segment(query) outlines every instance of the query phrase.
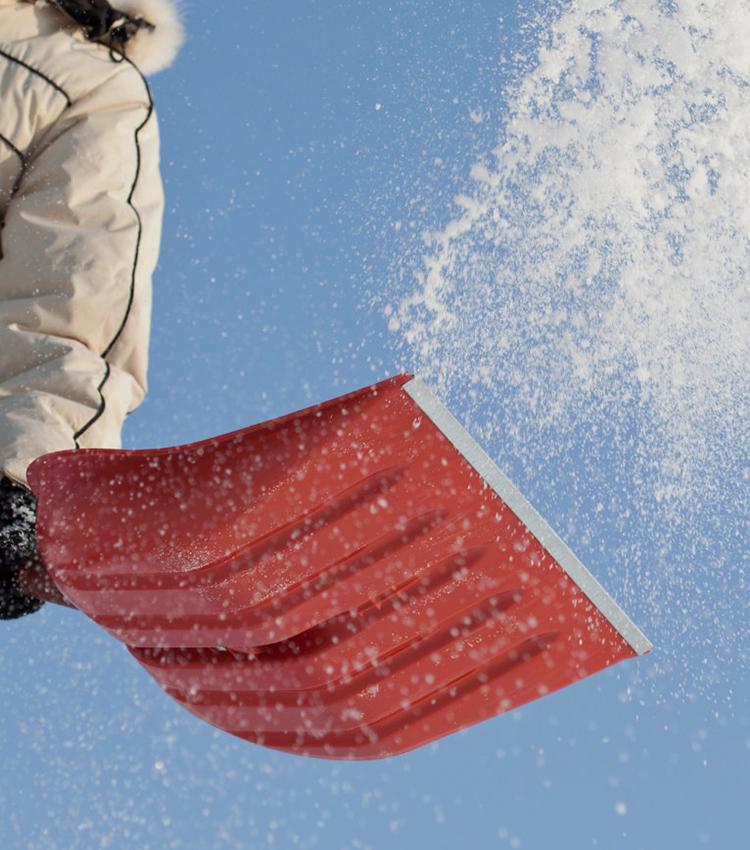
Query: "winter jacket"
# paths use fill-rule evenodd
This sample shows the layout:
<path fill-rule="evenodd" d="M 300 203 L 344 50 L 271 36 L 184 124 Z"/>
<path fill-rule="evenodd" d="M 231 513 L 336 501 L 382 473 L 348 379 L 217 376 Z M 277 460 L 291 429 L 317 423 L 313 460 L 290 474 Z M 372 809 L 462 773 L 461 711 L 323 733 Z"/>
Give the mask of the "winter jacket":
<path fill-rule="evenodd" d="M 155 70 L 173 55 L 178 36 L 171 30 L 166 44 L 155 38 L 149 54 L 148 33 L 125 59 L 108 46 L 87 40 L 77 26 L 48 3 L 0 0 L 0 353 L 0 469 L 8 477 L 24 484 L 28 463 L 45 453 L 79 447 L 119 447 L 122 422 L 145 395 L 152 275 L 157 260 L 163 200 L 158 164 L 158 130 L 150 91 L 134 60 L 137 55 L 144 70 Z M 166 28 L 177 24 L 166 0 L 157 0 L 154 15 L 167 14 Z M 115 6 L 129 12 L 138 2 L 122 0 Z"/>

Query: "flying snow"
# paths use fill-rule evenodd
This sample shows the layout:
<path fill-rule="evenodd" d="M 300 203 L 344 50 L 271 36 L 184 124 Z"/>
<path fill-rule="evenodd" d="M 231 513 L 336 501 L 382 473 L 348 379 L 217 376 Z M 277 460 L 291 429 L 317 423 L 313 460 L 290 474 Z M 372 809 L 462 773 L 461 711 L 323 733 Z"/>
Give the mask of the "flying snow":
<path fill-rule="evenodd" d="M 465 171 L 452 221 L 424 235 L 406 276 L 401 262 L 389 295 L 388 319 L 409 367 L 435 387 L 532 498 L 554 514 L 550 519 L 598 574 L 657 644 L 657 665 L 685 664 L 683 696 L 715 692 L 723 665 L 746 668 L 747 602 L 748 429 L 750 424 L 750 300 L 747 277 L 750 254 L 750 3 L 695 0 L 581 0 L 561 5 L 540 24 L 538 49 L 504 97 L 496 147 Z M 698 666 L 691 654 L 710 647 Z"/>

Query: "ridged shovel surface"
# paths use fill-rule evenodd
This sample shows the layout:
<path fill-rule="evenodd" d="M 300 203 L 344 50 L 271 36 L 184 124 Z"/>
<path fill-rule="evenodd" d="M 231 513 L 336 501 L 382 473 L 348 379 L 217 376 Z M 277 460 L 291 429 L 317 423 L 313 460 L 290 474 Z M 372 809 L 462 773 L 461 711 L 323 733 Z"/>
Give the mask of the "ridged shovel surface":
<path fill-rule="evenodd" d="M 150 452 L 87 451 L 50 456 L 35 463 L 29 475 L 40 500 L 38 536 L 45 564 L 68 599 L 126 644 L 167 693 L 200 718 L 244 739 L 293 753 L 333 758 L 376 758 L 404 752 L 563 687 L 616 662 L 649 651 L 650 644 L 533 509 L 422 383 L 404 375 L 339 399 L 247 430 L 190 446 Z"/>

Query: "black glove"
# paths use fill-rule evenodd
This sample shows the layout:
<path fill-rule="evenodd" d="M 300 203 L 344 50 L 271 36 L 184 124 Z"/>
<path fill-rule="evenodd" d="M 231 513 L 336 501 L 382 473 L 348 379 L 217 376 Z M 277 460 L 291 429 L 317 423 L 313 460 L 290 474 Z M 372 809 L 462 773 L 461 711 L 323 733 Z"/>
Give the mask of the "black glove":
<path fill-rule="evenodd" d="M 37 611 L 44 603 L 40 600 L 29 597 L 18 588 L 15 580 L 18 567 L 27 561 L 38 558 L 35 534 L 36 498 L 29 490 L 5 478 L 0 478 L 0 619 L 14 619 Z"/>

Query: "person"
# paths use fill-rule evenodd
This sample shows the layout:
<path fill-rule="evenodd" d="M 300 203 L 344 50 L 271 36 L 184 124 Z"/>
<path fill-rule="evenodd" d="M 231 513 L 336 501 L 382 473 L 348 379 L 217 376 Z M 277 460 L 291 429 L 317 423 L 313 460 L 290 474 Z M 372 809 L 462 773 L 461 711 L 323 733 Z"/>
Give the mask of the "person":
<path fill-rule="evenodd" d="M 170 65 L 183 39 L 178 10 L 171 0 L 118 0 L 115 8 L 106 0 L 0 0 L 0 359 L 0 619 L 10 619 L 34 612 L 47 600 L 64 602 L 40 566 L 34 537 L 35 499 L 28 487 L 25 470 L 34 459 L 50 452 L 85 447 L 119 447 L 123 419 L 140 404 L 145 394 L 152 277 L 158 254 L 163 206 L 157 122 L 150 90 L 144 77 Z"/>

